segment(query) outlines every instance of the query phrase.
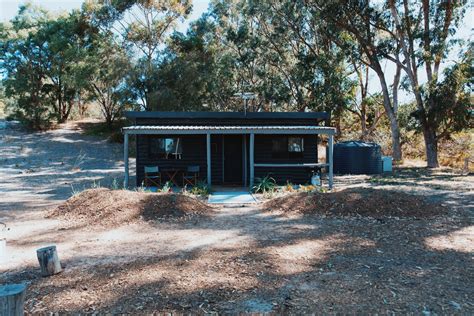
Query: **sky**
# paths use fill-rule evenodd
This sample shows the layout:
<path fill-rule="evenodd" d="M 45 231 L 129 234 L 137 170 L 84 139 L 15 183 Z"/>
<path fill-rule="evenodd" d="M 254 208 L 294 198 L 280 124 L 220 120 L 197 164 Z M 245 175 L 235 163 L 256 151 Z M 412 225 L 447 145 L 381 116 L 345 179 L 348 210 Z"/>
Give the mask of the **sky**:
<path fill-rule="evenodd" d="M 19 0 L 0 0 L 0 21 L 5 22 L 10 20 L 18 13 L 18 7 L 22 4 L 29 2 L 42 7 L 53 13 L 60 13 L 65 11 L 69 11 L 73 9 L 79 9 L 84 1 L 85 0 L 35 0 L 31 1 Z M 186 21 L 178 25 L 177 30 L 183 32 L 187 29 L 189 22 L 198 19 L 207 9 L 209 4 L 209 0 L 193 0 L 193 11 Z"/>
<path fill-rule="evenodd" d="M 34 0 L 29 2 L 41 6 L 51 12 L 58 13 L 80 8 L 84 0 Z M 465 40 L 469 39 L 473 40 L 474 18 L 474 5 L 469 5 L 462 24 L 457 33 L 457 36 Z M 25 0 L 0 0 L 0 22 L 6 22 L 13 18 L 17 13 L 19 5 L 25 3 Z M 207 9 L 209 5 L 209 0 L 193 0 L 193 10 L 189 18 L 177 26 L 177 31 L 184 32 L 188 27 L 190 22 L 199 18 Z M 370 83 L 369 90 L 371 94 L 380 91 L 380 83 L 373 72 L 370 77 Z M 395 70 L 395 66 L 390 62 L 386 62 L 386 76 L 389 83 L 392 82 Z M 406 92 L 400 91 L 400 103 L 408 102 L 413 98 L 411 94 Z M 441 69 L 451 64 L 456 58 L 457 52 L 455 49 L 448 57 L 446 62 L 442 65 Z M 424 82 L 424 71 L 420 71 L 420 80 Z"/>

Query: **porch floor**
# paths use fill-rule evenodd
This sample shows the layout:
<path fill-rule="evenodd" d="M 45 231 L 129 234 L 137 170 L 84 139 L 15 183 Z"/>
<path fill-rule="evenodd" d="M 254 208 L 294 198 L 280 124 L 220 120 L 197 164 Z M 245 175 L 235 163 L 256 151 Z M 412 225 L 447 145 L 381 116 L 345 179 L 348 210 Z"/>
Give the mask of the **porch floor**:
<path fill-rule="evenodd" d="M 222 191 L 220 192 L 213 192 L 210 196 L 209 194 L 208 203 L 213 204 L 243 204 L 256 203 L 257 201 L 252 194 L 247 191 Z"/>

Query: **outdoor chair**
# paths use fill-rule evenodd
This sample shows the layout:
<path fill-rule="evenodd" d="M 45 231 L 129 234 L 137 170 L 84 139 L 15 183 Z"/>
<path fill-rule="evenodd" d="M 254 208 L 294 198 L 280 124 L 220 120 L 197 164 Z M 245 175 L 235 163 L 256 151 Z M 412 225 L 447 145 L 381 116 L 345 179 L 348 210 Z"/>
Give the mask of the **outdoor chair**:
<path fill-rule="evenodd" d="M 196 185 L 199 177 L 200 167 L 198 166 L 188 166 L 186 171 L 183 175 L 183 186 L 188 185 L 188 184 L 194 186 Z"/>
<path fill-rule="evenodd" d="M 161 174 L 160 170 L 158 166 L 145 166 L 144 169 L 145 173 L 144 182 L 145 187 L 152 186 L 161 186 Z"/>

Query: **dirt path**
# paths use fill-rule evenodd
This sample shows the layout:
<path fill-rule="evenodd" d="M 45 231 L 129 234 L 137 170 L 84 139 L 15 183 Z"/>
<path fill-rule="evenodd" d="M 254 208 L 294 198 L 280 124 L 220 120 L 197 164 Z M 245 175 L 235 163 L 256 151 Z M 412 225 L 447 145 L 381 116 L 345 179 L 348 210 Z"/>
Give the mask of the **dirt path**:
<path fill-rule="evenodd" d="M 70 184 L 89 186 L 93 180 L 112 179 L 121 175 L 121 148 L 96 138 L 83 136 L 72 124 L 62 129 L 46 133 L 29 135 L 16 131 L 7 131 L 0 141 L 2 153 L 0 175 L 5 181 L 0 182 L 0 219 L 8 222 L 11 229 L 7 234 L 8 256 L 0 266 L 3 282 L 25 282 L 29 284 L 26 306 L 28 312 L 95 312 L 129 313 L 161 311 L 237 313 L 241 312 L 324 313 L 457 313 L 474 314 L 474 289 L 471 281 L 474 277 L 472 261 L 474 234 L 472 215 L 472 177 L 421 173 L 419 180 L 408 170 L 394 176 L 371 179 L 360 177 L 337 177 L 338 186 L 369 186 L 388 190 L 395 188 L 421 194 L 430 194 L 435 202 L 440 201 L 454 209 L 449 215 L 428 219 L 394 218 L 382 220 L 361 217 L 341 218 L 314 216 L 287 216 L 263 212 L 258 205 L 218 207 L 208 216 L 182 221 L 161 221 L 124 225 L 111 229 L 93 227 L 65 228 L 59 220 L 45 219 L 40 208 L 56 204 L 70 196 Z M 50 278 L 39 277 L 35 249 L 48 244 L 56 244 L 66 268 L 63 273 Z M 80 153 L 86 153 L 79 170 L 74 169 L 76 158 Z"/>
<path fill-rule="evenodd" d="M 71 196 L 74 190 L 81 190 L 98 183 L 109 186 L 115 177 L 119 185 L 123 180 L 123 147 L 119 144 L 112 144 L 103 139 L 82 134 L 77 123 L 68 123 L 57 129 L 47 132 L 29 133 L 21 131 L 17 126 L 1 125 L 6 128 L 0 129 L 0 219 L 11 216 L 18 211 L 27 211 L 38 210 L 58 204 Z"/>
<path fill-rule="evenodd" d="M 217 208 L 211 217 L 181 222 L 161 222 L 127 225 L 107 230 L 94 229 L 58 230 L 59 225 L 47 227 L 34 234 L 28 233 L 11 241 L 10 246 L 14 256 L 5 272 L 6 279 L 11 282 L 26 281 L 31 284 L 26 308 L 32 312 L 58 311 L 63 312 L 99 311 L 116 313 L 125 312 L 180 311 L 237 313 L 242 312 L 345 312 L 378 313 L 399 312 L 419 313 L 424 311 L 437 313 L 474 312 L 474 290 L 470 282 L 474 276 L 472 257 L 474 238 L 473 226 L 463 216 L 425 220 L 399 219 L 376 220 L 368 218 L 355 218 L 285 217 L 263 212 L 257 207 L 236 207 Z M 34 252 L 41 244 L 56 243 L 66 269 L 62 274 L 49 278 L 40 278 Z"/>

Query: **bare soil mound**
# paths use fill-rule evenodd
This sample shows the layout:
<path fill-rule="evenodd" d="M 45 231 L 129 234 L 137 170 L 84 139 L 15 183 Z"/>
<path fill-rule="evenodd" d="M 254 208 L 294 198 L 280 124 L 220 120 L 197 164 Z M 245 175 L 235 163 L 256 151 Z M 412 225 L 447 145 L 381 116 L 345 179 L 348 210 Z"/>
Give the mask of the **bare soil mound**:
<path fill-rule="evenodd" d="M 168 219 L 184 219 L 210 212 L 211 207 L 199 200 L 192 197 L 181 194 L 163 193 L 151 193 L 137 192 L 122 190 L 113 190 L 103 188 L 99 189 L 93 189 L 84 191 L 79 194 L 72 197 L 51 211 L 47 217 L 62 219 L 75 224 L 86 224 L 110 227 L 118 226 L 138 220 L 152 221 Z"/>
<path fill-rule="evenodd" d="M 392 217 L 409 217 L 420 218 L 429 217 L 441 214 L 444 210 L 441 206 L 427 201 L 426 198 L 395 191 L 371 189 L 369 188 L 354 188 L 328 193 L 300 193 L 292 194 L 270 200 L 263 205 L 264 210 L 269 211 L 277 211 L 286 213 L 317 214 L 327 216 L 360 216 L 377 218 Z"/>

